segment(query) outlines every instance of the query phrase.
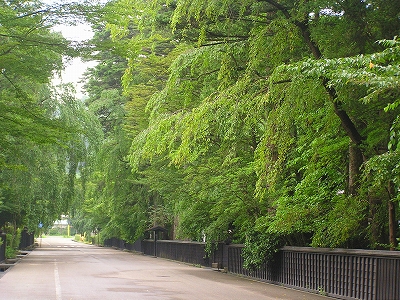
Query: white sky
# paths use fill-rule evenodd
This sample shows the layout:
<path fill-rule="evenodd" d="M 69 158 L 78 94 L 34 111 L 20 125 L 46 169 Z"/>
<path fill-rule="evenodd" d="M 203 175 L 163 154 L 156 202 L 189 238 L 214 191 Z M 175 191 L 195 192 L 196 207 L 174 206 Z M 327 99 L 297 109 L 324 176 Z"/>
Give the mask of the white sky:
<path fill-rule="evenodd" d="M 80 58 L 77 58 L 72 60 L 66 65 L 65 69 L 62 73 L 60 78 L 53 78 L 53 84 L 56 85 L 62 83 L 72 83 L 76 90 L 76 97 L 80 99 L 84 96 L 82 89 L 82 84 L 78 82 L 81 80 L 83 74 L 87 68 L 95 66 L 97 62 L 82 62 Z M 58 25 L 52 28 L 56 32 L 61 32 L 65 38 L 75 41 L 81 41 L 90 39 L 93 35 L 92 31 L 89 24 L 77 24 L 76 26 Z M 80 1 L 66 0 L 42 0 L 42 2 L 49 4 L 74 2 L 78 2 Z M 103 3 L 107 2 L 107 0 L 98 0 L 99 3 Z"/>
<path fill-rule="evenodd" d="M 84 96 L 82 89 L 83 84 L 79 82 L 87 68 L 92 67 L 97 64 L 94 62 L 84 62 L 79 58 L 75 58 L 68 62 L 64 70 L 61 75 L 61 78 L 53 78 L 53 84 L 56 85 L 62 83 L 72 83 L 76 90 L 76 97 L 80 99 Z M 58 32 L 62 32 L 64 37 L 70 40 L 77 41 L 81 41 L 89 39 L 93 36 L 93 32 L 88 24 L 80 24 L 75 26 L 58 25 L 54 27 L 54 31 Z"/>

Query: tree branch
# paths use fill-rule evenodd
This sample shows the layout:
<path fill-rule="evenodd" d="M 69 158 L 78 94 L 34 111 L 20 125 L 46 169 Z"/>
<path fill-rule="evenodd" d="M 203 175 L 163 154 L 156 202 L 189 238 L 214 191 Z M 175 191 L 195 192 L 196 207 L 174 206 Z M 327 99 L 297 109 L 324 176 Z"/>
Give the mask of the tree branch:
<path fill-rule="evenodd" d="M 335 88 L 329 87 L 327 78 L 322 78 L 322 83 L 330 98 L 334 106 L 334 111 L 341 121 L 342 126 L 350 138 L 356 145 L 360 145 L 363 140 L 363 138 L 350 118 L 346 111 L 342 109 L 342 102 L 338 101 L 338 97 Z M 284 6 L 273 0 L 262 0 L 269 3 L 274 6 L 281 11 L 288 20 L 298 27 L 303 37 L 314 57 L 314 58 L 318 60 L 322 58 L 322 54 L 317 44 L 312 40 L 311 35 L 307 21 L 300 21 L 292 19 L 288 9 Z"/>
<path fill-rule="evenodd" d="M 216 69 L 205 73 L 203 73 L 196 77 L 192 77 L 182 78 L 182 80 L 192 80 L 190 81 L 194 80 L 192 81 L 198 80 L 202 77 L 209 75 L 210 75 L 219 71 L 221 69 Z"/>
<path fill-rule="evenodd" d="M 292 82 L 292 80 L 290 79 L 285 79 L 283 80 L 272 82 L 272 84 L 280 84 Z"/>

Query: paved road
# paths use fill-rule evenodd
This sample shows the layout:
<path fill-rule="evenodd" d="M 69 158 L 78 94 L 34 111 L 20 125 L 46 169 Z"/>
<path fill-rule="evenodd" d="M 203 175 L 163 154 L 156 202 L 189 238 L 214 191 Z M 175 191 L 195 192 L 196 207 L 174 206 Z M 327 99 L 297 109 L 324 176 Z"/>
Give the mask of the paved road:
<path fill-rule="evenodd" d="M 231 275 L 172 261 L 115 250 L 77 243 L 65 238 L 48 237 L 42 240 L 41 247 L 33 251 L 5 273 L 0 279 L 0 299 L 9 300 L 44 300 L 48 299 L 63 300 L 89 300 L 93 299 L 112 300 L 132 299 L 137 300 L 200 300 L 204 299 L 232 300 L 236 299 L 273 300 L 325 300 L 329 298 L 250 280 Z"/>

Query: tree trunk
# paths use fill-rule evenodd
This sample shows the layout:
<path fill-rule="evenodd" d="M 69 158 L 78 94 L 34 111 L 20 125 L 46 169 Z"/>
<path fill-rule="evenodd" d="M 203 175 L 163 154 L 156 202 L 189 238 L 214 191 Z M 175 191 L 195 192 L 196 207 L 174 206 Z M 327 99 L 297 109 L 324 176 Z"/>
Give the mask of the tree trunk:
<path fill-rule="evenodd" d="M 379 220 L 377 220 L 377 213 L 378 209 L 382 204 L 382 203 L 381 199 L 376 197 L 373 195 L 368 195 L 369 209 L 369 215 L 370 213 L 369 219 L 370 237 L 370 241 L 371 247 L 377 249 L 375 248 L 381 249 L 381 244 L 385 243 L 384 237 L 383 239 L 382 237 L 381 230 L 379 224 Z"/>
<path fill-rule="evenodd" d="M 393 202 L 394 201 L 389 200 L 388 202 L 389 220 L 389 234 L 390 250 L 394 251 L 397 245 L 396 232 L 397 223 L 396 221 L 395 210 L 395 206 Z"/>
<path fill-rule="evenodd" d="M 357 195 L 360 187 L 359 177 L 361 165 L 365 159 L 360 147 L 364 139 L 356 125 L 344 109 L 343 104 L 338 98 L 335 88 L 328 84 L 328 78 L 321 78 L 322 84 L 330 99 L 333 105 L 335 113 L 339 118 L 342 126 L 351 141 L 349 149 L 349 167 L 348 190 L 349 195 Z M 307 16 L 305 21 L 300 21 L 293 19 L 288 8 L 274 0 L 265 0 L 282 12 L 285 17 L 298 27 L 301 33 L 314 58 L 318 60 L 322 58 L 322 52 L 312 38 L 307 21 Z M 380 243 L 382 237 L 379 223 L 376 217 L 377 208 L 382 204 L 382 199 L 369 195 L 370 216 L 369 220 L 371 231 L 371 242 L 374 244 Z M 389 221 L 390 243 L 396 246 L 396 224 L 394 203 L 389 200 Z"/>
<path fill-rule="evenodd" d="M 390 250 L 395 250 L 397 243 L 396 235 L 397 233 L 397 226 L 394 201 L 393 203 L 392 199 L 395 193 L 395 189 L 394 185 L 392 181 L 390 181 L 388 187 L 389 200 L 388 201 L 388 207 L 389 227 L 389 236 Z"/>
<path fill-rule="evenodd" d="M 358 146 L 353 143 L 349 145 L 349 167 L 348 188 L 348 194 L 351 195 L 357 195 L 360 184 L 359 180 L 360 174 L 360 169 L 363 162 L 363 156 L 361 151 Z"/>

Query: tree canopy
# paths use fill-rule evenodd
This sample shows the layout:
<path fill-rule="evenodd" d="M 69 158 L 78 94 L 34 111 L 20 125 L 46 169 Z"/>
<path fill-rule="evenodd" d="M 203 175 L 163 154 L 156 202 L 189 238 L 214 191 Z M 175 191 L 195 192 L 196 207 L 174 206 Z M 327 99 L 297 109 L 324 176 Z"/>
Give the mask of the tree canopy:
<path fill-rule="evenodd" d="M 79 10 L 83 12 L 83 7 L 76 4 L 60 4 L 48 5 L 38 1 L 0 1 L 0 8 L 0 109 L 0 228 L 10 228 L 14 232 L 19 227 L 27 227 L 29 231 L 35 231 L 41 222 L 46 228 L 63 214 L 68 214 L 72 205 L 76 201 L 75 182 L 78 175 L 83 176 L 84 163 L 95 146 L 97 120 L 90 117 L 82 102 L 74 98 L 75 93 L 69 85 L 53 87 L 51 81 L 54 74 L 61 72 L 64 66 L 63 58 L 70 57 L 78 54 L 82 46 L 67 40 L 59 33 L 54 31 L 52 27 L 60 22 L 76 20 L 84 15 L 76 15 Z"/>
<path fill-rule="evenodd" d="M 86 47 L 75 48 L 60 36 L 50 31 L 43 17 L 36 6 L 18 6 L 19 12 L 4 4 L 1 12 L 10 23 L 1 22 L 1 38 L 7 42 L 0 58 L 4 87 L 1 101 L 9 113 L 0 119 L 0 126 L 8 128 L 0 142 L 6 153 L 13 153 L 14 138 L 33 145 L 36 152 L 50 142 L 55 149 L 48 158 L 59 170 L 57 182 L 65 182 L 52 193 L 59 196 L 61 206 L 73 216 L 74 226 L 82 231 L 102 230 L 104 237 L 119 237 L 129 241 L 143 237 L 146 228 L 158 225 L 168 228 L 170 238 L 244 243 L 247 267 L 257 265 L 282 245 L 395 249 L 397 245 L 399 205 L 399 79 L 400 45 L 397 37 L 400 29 L 400 2 L 384 0 L 305 1 L 283 0 L 209 1 L 197 0 L 113 0 L 96 12 L 93 6 L 70 6 L 70 13 L 85 16 L 92 24 L 95 35 Z M 78 52 L 87 59 L 96 59 L 98 64 L 86 72 L 86 106 L 71 99 L 60 101 L 40 100 L 51 72 L 61 67 L 61 55 Z M 17 156 L 4 154 L 1 161 L 5 169 L 18 170 Z M 25 65 L 18 51 L 34 57 Z M 30 22 L 44 24 L 29 33 Z M 65 13 L 65 7 L 60 4 L 58 13 Z M 32 159 L 33 166 L 40 161 Z"/>
<path fill-rule="evenodd" d="M 122 82 L 126 96 L 124 127 L 132 145 L 124 154 L 132 171 L 131 176 L 147 189 L 147 219 L 173 228 L 173 237 L 199 240 L 205 237 L 209 241 L 231 240 L 256 245 L 256 240 L 270 241 L 275 244 L 309 245 L 327 247 L 363 247 L 376 248 L 396 245 L 398 201 L 396 178 L 398 94 L 398 58 L 399 4 L 385 1 L 241 1 L 117 1 L 109 3 L 110 14 L 105 26 L 111 34 L 113 48 L 123 50 L 119 53 L 129 61 Z M 148 120 L 138 127 L 138 120 L 144 120 L 148 113 Z M 141 203 L 143 196 L 136 196 L 134 203 Z M 374 172 L 384 172 L 380 180 Z M 166 216 L 152 219 L 155 213 Z M 385 171 L 377 166 L 382 162 L 385 166 Z"/>

